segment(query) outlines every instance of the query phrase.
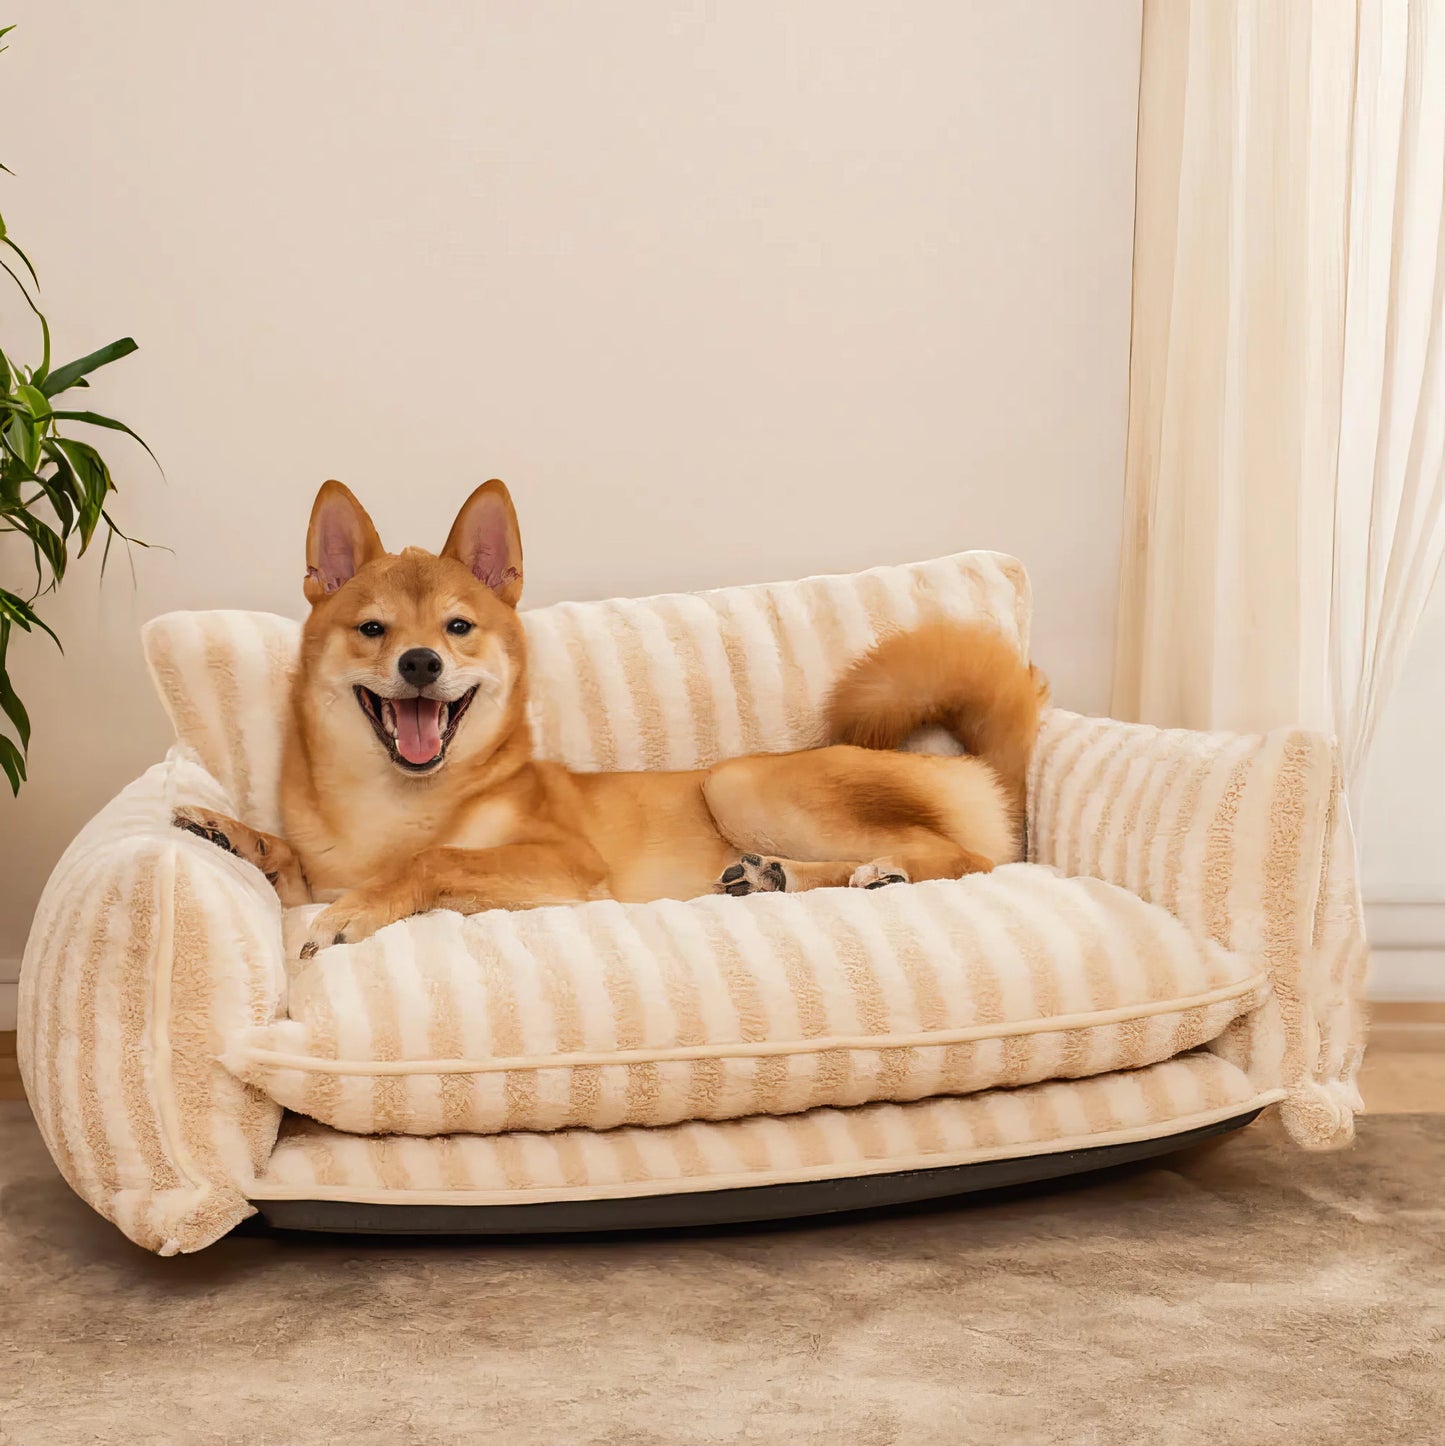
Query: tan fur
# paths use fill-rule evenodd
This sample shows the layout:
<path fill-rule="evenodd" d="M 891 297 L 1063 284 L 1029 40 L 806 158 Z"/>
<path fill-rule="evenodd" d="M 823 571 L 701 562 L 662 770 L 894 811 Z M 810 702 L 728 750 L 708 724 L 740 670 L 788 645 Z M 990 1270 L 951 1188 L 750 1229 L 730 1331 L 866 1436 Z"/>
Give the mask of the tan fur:
<path fill-rule="evenodd" d="M 836 684 L 828 709 L 828 735 L 833 741 L 880 749 L 898 749 L 919 731 L 937 727 L 954 736 L 965 752 L 986 762 L 1001 780 L 1017 816 L 1022 814 L 1027 766 L 1041 711 L 1048 701 L 1048 684 L 1037 668 L 1023 668 L 1013 647 L 997 631 L 984 624 L 937 620 L 885 639 L 851 665 Z"/>
<path fill-rule="evenodd" d="M 301 871 L 313 897 L 335 901 L 316 919 L 306 950 L 359 939 L 406 915 L 442 906 L 467 913 L 605 898 L 636 901 L 772 888 L 859 887 L 985 871 L 1019 856 L 1023 776 L 1047 687 L 999 634 L 984 626 L 939 622 L 885 640 L 843 674 L 829 707 L 835 745 L 802 753 L 748 757 L 689 772 L 590 775 L 532 759 L 528 724 L 525 638 L 515 608 L 522 591 L 522 549 L 510 495 L 494 480 L 471 494 L 438 557 L 414 548 L 388 555 L 361 505 L 339 482 L 318 492 L 308 533 L 306 594 L 313 607 L 304 627 L 283 760 L 281 799 L 286 843 L 217 817 L 176 819 L 255 861 L 285 859 L 284 888 L 293 897 Z M 355 694 L 404 706 L 417 696 L 397 671 L 399 658 L 413 647 L 433 650 L 444 666 L 422 695 L 466 708 L 435 759 L 426 750 L 408 772 Z M 947 729 L 972 757 L 935 757 L 892 751 L 929 726 Z M 475 625 L 462 637 L 448 629 L 456 619 Z M 363 636 L 362 625 L 385 627 L 383 637 Z"/>

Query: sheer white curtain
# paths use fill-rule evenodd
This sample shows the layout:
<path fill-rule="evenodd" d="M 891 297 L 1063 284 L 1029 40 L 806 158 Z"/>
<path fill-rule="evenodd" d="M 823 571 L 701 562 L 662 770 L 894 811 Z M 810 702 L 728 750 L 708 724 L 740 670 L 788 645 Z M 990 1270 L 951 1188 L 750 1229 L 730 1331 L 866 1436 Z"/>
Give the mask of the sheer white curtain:
<path fill-rule="evenodd" d="M 1352 787 L 1445 551 L 1445 0 L 1367 0 L 1288 5 L 1272 0 L 1145 0 L 1125 531 L 1114 708 L 1118 716 L 1191 727 L 1255 729 L 1299 721 L 1336 732 Z"/>

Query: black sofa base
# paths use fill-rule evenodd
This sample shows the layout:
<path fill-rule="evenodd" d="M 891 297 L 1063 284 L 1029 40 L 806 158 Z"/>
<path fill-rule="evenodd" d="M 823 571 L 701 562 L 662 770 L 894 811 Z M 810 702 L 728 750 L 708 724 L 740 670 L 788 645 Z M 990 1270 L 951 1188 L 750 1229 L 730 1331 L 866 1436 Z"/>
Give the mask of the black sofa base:
<path fill-rule="evenodd" d="M 267 1200 L 255 1202 L 264 1224 L 274 1230 L 379 1235 L 529 1235 L 715 1227 L 893 1207 L 1087 1174 L 1168 1154 L 1250 1124 L 1261 1112 L 1256 1109 L 1219 1122 L 1145 1140 L 939 1168 L 732 1189 L 608 1199 L 491 1206 L 382 1204 L 337 1201 Z"/>

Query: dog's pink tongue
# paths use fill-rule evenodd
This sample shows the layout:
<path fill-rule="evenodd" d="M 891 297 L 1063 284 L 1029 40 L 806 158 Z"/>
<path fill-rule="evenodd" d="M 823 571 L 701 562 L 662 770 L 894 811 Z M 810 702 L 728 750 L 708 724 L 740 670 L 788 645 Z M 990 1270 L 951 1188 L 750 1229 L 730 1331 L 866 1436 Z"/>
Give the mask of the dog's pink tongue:
<path fill-rule="evenodd" d="M 408 699 L 393 700 L 397 721 L 397 746 L 400 753 L 408 762 L 418 765 L 428 763 L 438 756 L 442 747 L 439 723 L 441 703 L 433 699 L 419 697 Z"/>

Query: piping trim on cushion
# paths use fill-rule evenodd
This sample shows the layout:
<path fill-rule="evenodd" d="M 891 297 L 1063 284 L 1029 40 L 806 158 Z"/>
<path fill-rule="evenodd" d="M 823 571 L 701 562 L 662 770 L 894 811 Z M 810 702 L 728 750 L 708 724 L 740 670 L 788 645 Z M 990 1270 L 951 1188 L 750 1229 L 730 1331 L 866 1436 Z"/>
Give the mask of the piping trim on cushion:
<path fill-rule="evenodd" d="M 475 1074 L 727 1058 L 762 1058 L 835 1052 L 937 1047 L 995 1038 L 1070 1031 L 1201 1009 L 1261 992 L 1270 986 L 1270 974 L 1264 971 L 1245 980 L 1193 996 L 1093 1012 L 906 1034 L 817 1037 L 798 1041 L 768 1041 L 516 1057 L 482 1060 L 341 1060 L 248 1047 L 243 1042 L 225 1056 L 233 1072 L 248 1062 L 272 1068 L 354 1076 L 404 1076 L 430 1074 Z"/>

